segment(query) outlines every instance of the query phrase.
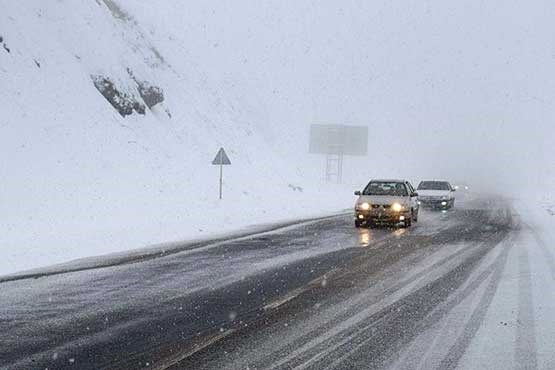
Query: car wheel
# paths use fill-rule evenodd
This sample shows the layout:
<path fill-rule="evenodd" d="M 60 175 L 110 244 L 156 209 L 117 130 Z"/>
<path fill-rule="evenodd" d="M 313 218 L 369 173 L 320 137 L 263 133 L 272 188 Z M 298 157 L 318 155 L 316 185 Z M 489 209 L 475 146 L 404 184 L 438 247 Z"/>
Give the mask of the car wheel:
<path fill-rule="evenodd" d="M 363 225 L 362 224 L 360 221 L 356 220 L 355 221 L 355 228 L 359 228 Z"/>
<path fill-rule="evenodd" d="M 406 218 L 405 219 L 403 224 L 405 228 L 407 228 L 411 226 L 412 225 L 413 213 L 412 211 L 410 217 Z"/>
<path fill-rule="evenodd" d="M 417 210 L 413 217 L 413 220 L 416 224 L 418 221 L 418 212 Z"/>

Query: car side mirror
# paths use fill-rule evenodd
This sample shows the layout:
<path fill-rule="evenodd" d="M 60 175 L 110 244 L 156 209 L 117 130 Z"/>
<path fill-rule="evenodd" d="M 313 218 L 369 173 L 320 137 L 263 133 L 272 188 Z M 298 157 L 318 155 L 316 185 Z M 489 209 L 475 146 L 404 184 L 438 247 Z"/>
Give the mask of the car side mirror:
<path fill-rule="evenodd" d="M 356 191 L 355 190 L 354 195 L 359 196 L 361 195 L 361 191 Z"/>
<path fill-rule="evenodd" d="M 453 188 L 452 190 L 451 188 L 451 192 L 455 192 L 457 190 Z"/>
<path fill-rule="evenodd" d="M 418 196 L 418 193 L 417 192 L 413 192 L 412 196 Z"/>

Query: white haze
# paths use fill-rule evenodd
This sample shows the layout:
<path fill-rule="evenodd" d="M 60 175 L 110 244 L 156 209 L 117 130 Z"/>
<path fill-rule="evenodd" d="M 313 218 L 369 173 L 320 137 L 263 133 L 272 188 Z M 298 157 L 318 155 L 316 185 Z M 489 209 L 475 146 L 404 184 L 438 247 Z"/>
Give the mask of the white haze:
<path fill-rule="evenodd" d="M 554 177 L 555 57 L 555 3 L 548 1 L 386 1 L 209 1 L 193 5 L 188 2 L 153 8 L 149 2 L 135 1 L 144 11 L 143 17 L 154 24 L 161 19 L 172 20 L 170 14 L 179 8 L 185 19 L 172 19 L 182 25 L 182 33 L 177 35 L 192 59 L 203 65 L 215 81 L 224 81 L 226 90 L 249 100 L 251 104 L 267 114 L 278 127 L 283 120 L 306 126 L 310 123 L 336 123 L 369 125 L 370 129 L 370 156 L 363 160 L 354 159 L 346 162 L 357 165 L 346 170 L 351 176 L 368 166 L 364 174 L 408 177 L 415 180 L 425 177 L 441 177 L 472 183 L 483 188 L 511 193 L 525 185 L 536 186 Z"/>

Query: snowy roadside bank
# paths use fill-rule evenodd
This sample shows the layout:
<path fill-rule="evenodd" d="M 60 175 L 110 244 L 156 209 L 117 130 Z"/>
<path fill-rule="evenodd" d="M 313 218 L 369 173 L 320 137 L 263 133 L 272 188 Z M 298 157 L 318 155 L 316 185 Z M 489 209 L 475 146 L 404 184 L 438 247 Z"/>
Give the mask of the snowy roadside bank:
<path fill-rule="evenodd" d="M 251 203 L 243 209 L 238 202 L 211 202 L 211 208 L 196 212 L 188 219 L 182 220 L 177 215 L 173 223 L 162 218 L 159 224 L 137 227 L 137 223 L 124 226 L 116 233 L 105 231 L 92 234 L 90 230 L 83 230 L 81 234 L 75 232 L 43 235 L 41 245 L 36 242 L 16 248 L 1 248 L 4 258 L 0 263 L 0 282 L 29 277 L 34 277 L 135 262 L 158 257 L 219 242 L 223 240 L 235 239 L 273 231 L 339 215 L 345 214 L 348 202 L 347 197 L 339 200 L 336 193 L 320 192 L 319 198 L 313 195 L 302 200 L 289 198 L 289 202 L 271 211 Z M 321 199 L 324 195 L 330 199 L 329 204 L 312 205 L 307 199 Z"/>
<path fill-rule="evenodd" d="M 195 250 L 206 247 L 214 247 L 224 242 L 237 241 L 282 231 L 311 224 L 311 223 L 348 215 L 348 210 L 310 218 L 295 219 L 273 223 L 250 226 L 233 232 L 213 235 L 209 237 L 190 240 L 162 243 L 155 245 L 97 256 L 84 257 L 66 262 L 4 275 L 0 275 L 0 283 L 31 278 L 36 278 L 60 274 L 141 262 L 156 258 L 159 258 L 182 252 Z"/>
<path fill-rule="evenodd" d="M 503 369 L 514 365 L 518 368 L 552 368 L 555 360 L 552 349 L 555 344 L 553 336 L 555 325 L 553 318 L 555 307 L 555 295 L 552 288 L 552 284 L 555 277 L 555 215 L 553 211 L 555 204 L 555 197 L 549 195 L 541 197 L 531 196 L 525 199 L 514 199 L 514 208 L 518 215 L 520 222 L 519 231 L 510 239 L 505 241 L 503 248 L 507 251 L 505 264 L 497 287 L 491 291 L 485 288 L 483 296 L 491 300 L 491 305 L 484 313 L 483 322 L 461 361 L 461 369 L 485 368 L 492 369 Z"/>

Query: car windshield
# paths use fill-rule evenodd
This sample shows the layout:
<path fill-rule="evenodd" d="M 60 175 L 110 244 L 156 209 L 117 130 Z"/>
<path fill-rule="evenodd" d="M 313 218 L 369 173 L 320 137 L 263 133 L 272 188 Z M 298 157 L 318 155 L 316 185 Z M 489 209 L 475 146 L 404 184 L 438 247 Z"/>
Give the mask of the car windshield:
<path fill-rule="evenodd" d="M 406 187 L 403 183 L 397 182 L 370 182 L 363 191 L 363 195 L 371 195 L 394 196 L 407 196 L 408 194 Z"/>
<path fill-rule="evenodd" d="M 440 181 L 424 181 L 419 184 L 418 189 L 419 190 L 447 190 L 445 191 L 451 190 L 451 189 L 448 182 Z"/>

